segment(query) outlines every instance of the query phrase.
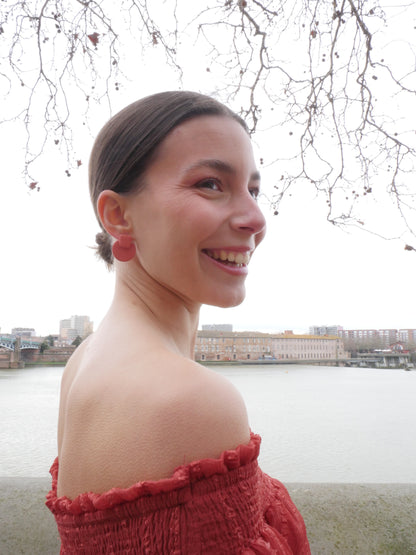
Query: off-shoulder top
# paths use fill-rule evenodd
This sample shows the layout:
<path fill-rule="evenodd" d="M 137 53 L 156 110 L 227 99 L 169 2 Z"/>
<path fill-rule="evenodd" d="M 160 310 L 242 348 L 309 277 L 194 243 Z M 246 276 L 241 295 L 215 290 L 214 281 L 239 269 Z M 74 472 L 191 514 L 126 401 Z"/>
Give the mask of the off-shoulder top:
<path fill-rule="evenodd" d="M 72 500 L 66 497 L 57 497 L 58 459 L 51 465 L 52 488 L 48 495 L 46 504 L 55 516 L 61 540 L 61 554 L 88 555 L 102 554 L 133 555 L 194 555 L 201 554 L 224 555 L 309 555 L 310 551 L 304 522 L 284 486 L 261 471 L 257 461 L 261 440 L 259 436 L 252 433 L 248 444 L 223 452 L 220 458 L 199 460 L 177 468 L 169 479 L 139 482 L 126 489 L 115 488 L 101 494 L 83 493 Z"/>

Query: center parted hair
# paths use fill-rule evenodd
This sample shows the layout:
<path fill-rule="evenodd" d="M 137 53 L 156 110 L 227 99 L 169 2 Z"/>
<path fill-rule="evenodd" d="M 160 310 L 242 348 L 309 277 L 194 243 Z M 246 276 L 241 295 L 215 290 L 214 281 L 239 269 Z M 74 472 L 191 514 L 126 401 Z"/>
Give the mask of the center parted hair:
<path fill-rule="evenodd" d="M 121 194 L 136 193 L 145 186 L 143 177 L 158 147 L 173 129 L 187 120 L 206 115 L 230 117 L 235 120 L 247 131 L 245 121 L 223 104 L 208 96 L 188 91 L 169 91 L 152 95 L 139 100 L 126 107 L 109 120 L 98 134 L 91 153 L 89 165 L 89 179 L 90 195 L 97 218 L 102 228 L 97 211 L 97 200 L 102 191 L 111 190 Z M 103 231 L 97 234 L 98 255 L 110 266 L 114 263 L 111 248 L 112 239 L 103 228 Z"/>

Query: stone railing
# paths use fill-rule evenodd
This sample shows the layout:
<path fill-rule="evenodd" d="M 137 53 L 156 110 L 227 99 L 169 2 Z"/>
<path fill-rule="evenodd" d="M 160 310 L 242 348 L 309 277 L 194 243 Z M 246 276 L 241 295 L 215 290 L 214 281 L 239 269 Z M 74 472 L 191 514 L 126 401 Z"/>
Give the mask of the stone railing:
<path fill-rule="evenodd" d="M 292 497 L 304 518 L 313 555 L 416 555 L 416 484 L 389 484 L 385 485 L 363 484 L 286 484 Z M 54 519 L 43 503 L 50 484 L 48 478 L 0 478 L 0 555 L 58 555 L 60 544 Z"/>

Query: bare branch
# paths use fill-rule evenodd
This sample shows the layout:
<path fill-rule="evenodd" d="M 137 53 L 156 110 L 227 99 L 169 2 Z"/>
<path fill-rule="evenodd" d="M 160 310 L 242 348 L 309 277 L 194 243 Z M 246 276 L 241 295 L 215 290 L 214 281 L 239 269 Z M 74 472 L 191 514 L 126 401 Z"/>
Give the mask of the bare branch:
<path fill-rule="evenodd" d="M 90 110 L 100 110 L 110 114 L 115 95 L 128 82 L 130 50 L 135 51 L 135 59 L 155 49 L 164 56 L 163 68 L 174 69 L 179 87 L 185 77 L 202 68 L 210 78 L 204 92 L 217 95 L 244 116 L 257 142 L 261 142 L 265 168 L 273 164 L 278 170 L 271 205 L 275 213 L 280 210 L 288 191 L 302 183 L 313 188 L 327 205 L 327 220 L 337 225 L 356 224 L 364 228 L 372 218 L 369 199 L 374 198 L 372 207 L 379 206 L 389 198 L 407 234 L 416 235 L 415 213 L 416 125 L 416 56 L 414 46 L 416 4 L 407 0 L 397 6 L 378 0 L 371 3 L 359 0 L 210 0 L 201 8 L 184 0 L 120 0 L 116 6 L 109 0 L 11 0 L 0 4 L 0 54 L 3 64 L 0 77 L 5 107 L 0 122 L 14 121 L 22 123 L 26 131 L 26 160 L 24 169 L 29 185 L 38 181 L 32 170 L 51 144 L 66 153 L 67 176 L 80 158 L 73 148 L 80 125 L 88 125 Z M 190 50 L 197 54 L 189 61 Z"/>

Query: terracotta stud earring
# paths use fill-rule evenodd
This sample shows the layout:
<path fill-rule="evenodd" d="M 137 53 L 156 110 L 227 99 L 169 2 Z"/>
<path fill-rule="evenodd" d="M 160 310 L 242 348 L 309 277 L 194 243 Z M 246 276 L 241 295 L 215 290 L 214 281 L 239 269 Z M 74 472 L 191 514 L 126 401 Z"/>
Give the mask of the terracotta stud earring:
<path fill-rule="evenodd" d="M 112 246 L 112 251 L 114 258 L 120 261 L 125 262 L 129 261 L 133 259 L 136 253 L 136 247 L 133 238 L 129 235 L 125 234 L 121 234 L 114 244 Z"/>

